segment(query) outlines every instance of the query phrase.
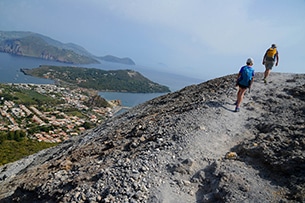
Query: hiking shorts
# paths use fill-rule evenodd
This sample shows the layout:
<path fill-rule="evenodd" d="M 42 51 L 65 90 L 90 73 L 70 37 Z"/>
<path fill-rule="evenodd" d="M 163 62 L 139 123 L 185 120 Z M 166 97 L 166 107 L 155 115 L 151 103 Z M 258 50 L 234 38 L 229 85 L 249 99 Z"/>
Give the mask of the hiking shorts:
<path fill-rule="evenodd" d="M 270 61 L 266 60 L 265 63 L 265 68 L 268 70 L 272 70 L 273 67 L 275 62 L 274 61 Z"/>
<path fill-rule="evenodd" d="M 243 89 L 245 89 L 249 88 L 249 86 L 245 86 L 240 84 L 238 84 L 239 87 Z"/>

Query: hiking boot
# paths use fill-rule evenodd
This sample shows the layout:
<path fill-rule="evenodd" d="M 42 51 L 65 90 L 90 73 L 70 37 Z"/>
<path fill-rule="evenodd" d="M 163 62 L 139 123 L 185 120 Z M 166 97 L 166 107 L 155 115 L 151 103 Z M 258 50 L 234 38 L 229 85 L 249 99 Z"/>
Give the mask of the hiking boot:
<path fill-rule="evenodd" d="M 234 112 L 239 112 L 240 110 L 240 108 L 238 107 L 236 107 Z"/>
<path fill-rule="evenodd" d="M 267 79 L 265 78 L 263 79 L 265 84 L 267 83 Z"/>

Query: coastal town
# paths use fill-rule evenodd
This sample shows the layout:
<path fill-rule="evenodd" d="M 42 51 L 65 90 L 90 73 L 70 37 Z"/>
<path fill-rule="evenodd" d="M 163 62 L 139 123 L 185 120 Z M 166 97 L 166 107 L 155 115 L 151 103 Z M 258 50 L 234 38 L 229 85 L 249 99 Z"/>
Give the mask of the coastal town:
<path fill-rule="evenodd" d="M 0 132 L 22 132 L 26 134 L 28 138 L 37 140 L 41 142 L 45 142 L 58 143 L 68 139 L 72 136 L 78 135 L 86 130 L 94 127 L 108 118 L 111 117 L 122 108 L 119 100 L 107 101 L 107 105 L 102 106 L 96 105 L 88 105 L 91 97 L 99 97 L 96 93 L 86 89 L 78 88 L 61 87 L 57 85 L 53 84 L 1 84 L 0 93 Z M 17 93 L 23 98 L 28 96 L 29 100 L 33 100 L 34 102 L 29 101 L 23 102 L 18 100 Z M 40 97 L 29 95 L 34 93 Z"/>

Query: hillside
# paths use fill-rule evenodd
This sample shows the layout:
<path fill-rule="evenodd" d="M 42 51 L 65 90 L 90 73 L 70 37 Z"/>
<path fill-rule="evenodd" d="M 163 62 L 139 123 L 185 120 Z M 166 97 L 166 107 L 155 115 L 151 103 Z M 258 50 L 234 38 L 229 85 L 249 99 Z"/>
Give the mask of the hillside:
<path fill-rule="evenodd" d="M 0 51 L 16 55 L 31 57 L 40 58 L 48 60 L 59 61 L 59 62 L 77 64 L 81 64 L 98 63 L 98 61 L 91 56 L 86 55 L 74 52 L 75 46 L 67 44 L 65 45 L 59 42 L 38 34 L 29 32 L 6 32 L 0 31 Z"/>
<path fill-rule="evenodd" d="M 97 59 L 103 60 L 108 62 L 125 64 L 130 65 L 135 65 L 134 61 L 127 57 L 123 58 L 119 58 L 111 55 L 100 57 L 95 56 L 80 46 L 72 43 L 62 43 L 49 37 L 36 33 L 31 32 L 13 31 L 0 31 L 0 52 L 4 52 L 16 55 L 31 57 L 40 58 L 48 60 L 57 61 L 65 63 L 79 64 L 83 64 L 100 63 Z"/>
<path fill-rule="evenodd" d="M 261 81 L 262 73 L 256 73 L 256 80 L 250 93 L 246 93 L 240 112 L 233 112 L 237 91 L 234 86 L 236 75 L 230 75 L 187 87 L 179 91 L 167 94 L 135 107 L 121 115 L 82 135 L 69 140 L 56 147 L 42 151 L 19 161 L 0 168 L 0 202 L 148 202 L 152 203 L 163 202 L 187 203 L 204 202 L 305 202 L 305 196 L 305 148 L 305 74 L 271 73 L 270 82 L 266 85 Z"/>
<path fill-rule="evenodd" d="M 103 91 L 130 92 L 145 93 L 166 92 L 170 92 L 169 88 L 163 85 L 153 82 L 147 78 L 142 75 L 138 72 L 131 70 L 110 70 L 108 71 L 99 69 L 91 68 L 85 68 L 64 66 L 54 66 L 42 65 L 37 68 L 29 69 L 22 69 L 21 71 L 26 74 L 37 77 L 46 78 L 55 80 L 63 85 L 70 84 L 77 85 L 78 87 L 87 88 Z"/>
<path fill-rule="evenodd" d="M 27 37 L 32 36 L 41 39 L 51 46 L 54 46 L 60 49 L 67 49 L 72 50 L 78 54 L 83 55 L 90 57 L 92 57 L 92 54 L 91 54 L 86 50 L 82 47 L 78 45 L 71 43 L 62 43 L 49 37 L 36 33 L 31 32 L 17 31 L 0 31 L 0 41 L 8 40 L 13 39 L 18 39 Z"/>

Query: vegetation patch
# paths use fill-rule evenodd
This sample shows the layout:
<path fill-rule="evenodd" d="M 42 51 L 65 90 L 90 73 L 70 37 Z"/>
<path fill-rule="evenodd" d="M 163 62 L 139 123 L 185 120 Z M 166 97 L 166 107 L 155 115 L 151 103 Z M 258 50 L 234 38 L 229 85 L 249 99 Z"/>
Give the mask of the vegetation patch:
<path fill-rule="evenodd" d="M 70 67 L 41 65 L 37 68 L 29 69 L 22 69 L 21 71 L 26 74 L 37 77 L 44 78 L 52 79 L 57 81 L 62 84 L 72 84 L 84 88 L 88 88 L 100 91 L 132 92 L 139 93 L 157 93 L 170 92 L 169 87 L 153 82 L 142 75 L 138 72 L 131 70 L 113 70 L 107 71 L 99 69 L 91 68 Z"/>
<path fill-rule="evenodd" d="M 55 143 L 39 142 L 35 140 L 27 139 L 22 139 L 21 141 L 11 140 L 5 140 L 1 142 L 0 143 L 0 155 L 1 153 L 0 160 L 0 165 L 3 165 L 12 162 L 16 161 L 27 156 L 38 152 L 44 149 L 58 145 Z"/>

